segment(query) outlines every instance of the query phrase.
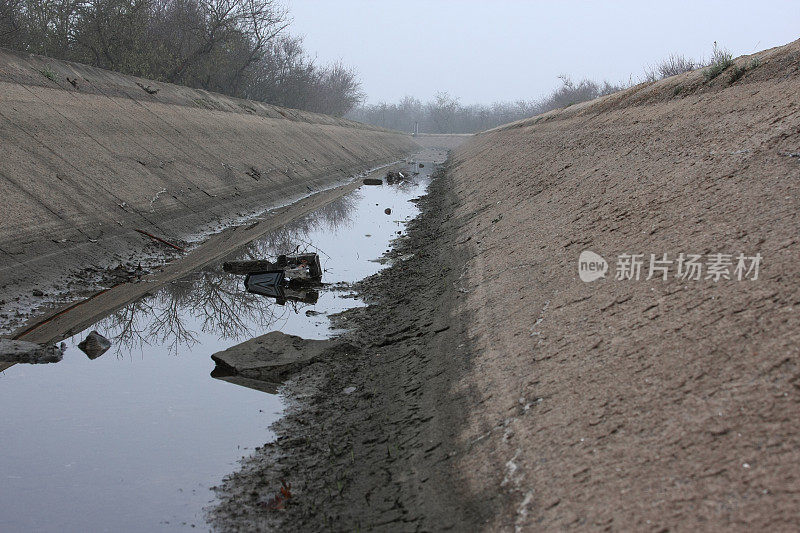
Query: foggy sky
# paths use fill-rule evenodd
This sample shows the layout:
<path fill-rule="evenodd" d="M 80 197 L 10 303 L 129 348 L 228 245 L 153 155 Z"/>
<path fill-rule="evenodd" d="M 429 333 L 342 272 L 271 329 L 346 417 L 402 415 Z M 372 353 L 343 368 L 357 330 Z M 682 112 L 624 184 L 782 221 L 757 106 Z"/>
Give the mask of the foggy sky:
<path fill-rule="evenodd" d="M 676 51 L 692 58 L 709 57 L 715 40 L 737 56 L 784 44 L 800 38 L 800 3 L 796 1 L 684 1 L 656 2 L 634 1 L 604 2 L 572 1 L 528 2 L 522 1 L 420 0 L 287 0 L 294 21 L 289 32 L 305 37 L 305 48 L 322 63 L 340 60 L 358 70 L 369 103 L 395 102 L 408 93 L 425 101 L 441 89 L 461 98 L 463 104 L 537 99 L 559 85 L 558 74 L 566 73 L 576 79 L 584 77 L 617 82 L 642 75 L 644 68 Z"/>

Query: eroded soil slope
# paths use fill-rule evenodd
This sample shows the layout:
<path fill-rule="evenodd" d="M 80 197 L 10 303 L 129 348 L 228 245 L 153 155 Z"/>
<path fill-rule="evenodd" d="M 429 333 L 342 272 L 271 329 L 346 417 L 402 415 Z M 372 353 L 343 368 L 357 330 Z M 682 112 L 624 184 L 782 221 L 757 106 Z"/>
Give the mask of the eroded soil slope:
<path fill-rule="evenodd" d="M 451 169 L 462 225 L 455 250 L 469 255 L 466 274 L 470 291 L 460 312 L 472 318 L 468 331 L 476 353 L 473 370 L 457 387 L 480 391 L 482 402 L 473 409 L 459 442 L 466 451 L 456 464 L 474 494 L 494 495 L 499 509 L 491 524 L 494 529 L 549 529 L 567 527 L 630 529 L 788 529 L 800 522 L 800 369 L 798 363 L 800 336 L 800 43 L 736 60 L 746 70 L 737 79 L 733 67 L 709 82 L 700 71 L 682 75 L 482 134 L 456 152 Z M 678 263 L 672 263 L 666 281 L 659 271 L 648 281 L 650 254 L 676 261 L 679 254 L 701 254 L 704 268 L 700 281 L 676 278 Z M 610 262 L 606 278 L 586 284 L 578 276 L 578 255 L 588 249 Z M 615 280 L 618 256 L 645 253 L 640 280 Z M 705 279 L 710 254 L 734 254 L 729 280 Z M 737 254 L 763 257 L 758 279 L 736 280 Z"/>

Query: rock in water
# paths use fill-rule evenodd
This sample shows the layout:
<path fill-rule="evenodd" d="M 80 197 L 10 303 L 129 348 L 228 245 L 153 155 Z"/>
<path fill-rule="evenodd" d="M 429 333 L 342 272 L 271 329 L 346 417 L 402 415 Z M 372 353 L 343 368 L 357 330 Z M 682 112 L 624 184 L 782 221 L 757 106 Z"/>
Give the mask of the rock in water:
<path fill-rule="evenodd" d="M 325 352 L 336 349 L 356 349 L 341 341 L 331 340 L 311 340 L 274 331 L 247 341 L 211 356 L 220 371 L 258 380 L 279 383 L 291 374 L 320 359 Z"/>
<path fill-rule="evenodd" d="M 107 351 L 111 346 L 111 342 L 96 331 L 92 331 L 78 346 L 89 358 L 93 360 L 99 357 Z"/>
<path fill-rule="evenodd" d="M 41 364 L 46 363 L 52 363 L 61 361 L 63 356 L 63 349 L 54 345 L 47 346 L 25 341 L 6 339 L 0 339 L 0 362 L 13 363 Z"/>

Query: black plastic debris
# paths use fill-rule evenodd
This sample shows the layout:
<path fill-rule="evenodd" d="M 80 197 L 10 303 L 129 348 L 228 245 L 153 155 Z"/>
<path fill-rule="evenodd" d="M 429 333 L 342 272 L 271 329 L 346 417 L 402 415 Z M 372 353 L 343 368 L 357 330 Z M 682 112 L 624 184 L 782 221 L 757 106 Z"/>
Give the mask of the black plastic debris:
<path fill-rule="evenodd" d="M 278 270 L 278 266 L 277 263 L 266 260 L 245 260 L 243 261 L 230 261 L 223 263 L 223 270 L 228 273 L 235 274 L 247 274 L 257 272 L 264 272 Z"/>
<path fill-rule="evenodd" d="M 248 274 L 245 280 L 245 286 L 248 292 L 259 294 L 275 298 L 284 298 L 283 288 L 283 284 L 285 277 L 283 270 L 270 271 L 257 273 L 252 273 Z"/>
<path fill-rule="evenodd" d="M 386 174 L 386 183 L 390 185 L 401 182 L 406 179 L 406 175 L 399 171 L 391 171 Z"/>
<path fill-rule="evenodd" d="M 223 263 L 223 270 L 228 273 L 237 274 L 267 273 L 268 272 L 283 271 L 286 278 L 297 280 L 319 281 L 322 277 L 322 267 L 317 253 L 308 253 L 305 254 L 280 255 L 275 262 L 261 260 L 230 261 Z"/>
<path fill-rule="evenodd" d="M 272 271 L 273 272 L 250 273 L 245 279 L 245 287 L 248 292 L 276 299 L 276 303 L 283 305 L 288 301 L 292 301 L 310 304 L 314 304 L 318 301 L 319 295 L 318 291 L 309 288 L 307 284 L 293 280 L 285 280 L 284 271 Z"/>

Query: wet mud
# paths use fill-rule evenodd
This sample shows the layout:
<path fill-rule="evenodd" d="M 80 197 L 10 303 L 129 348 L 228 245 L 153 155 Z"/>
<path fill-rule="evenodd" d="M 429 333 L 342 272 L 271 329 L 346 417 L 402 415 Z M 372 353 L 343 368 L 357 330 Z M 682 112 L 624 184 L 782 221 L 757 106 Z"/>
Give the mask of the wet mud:
<path fill-rule="evenodd" d="M 217 489 L 221 502 L 209 512 L 212 525 L 223 531 L 266 529 L 301 531 L 324 530 L 466 530 L 486 521 L 492 509 L 465 491 L 451 463 L 463 450 L 457 438 L 474 392 L 454 388 L 471 364 L 471 349 L 465 333 L 467 318 L 453 313 L 456 302 L 463 294 L 461 287 L 465 256 L 453 253 L 450 245 L 458 222 L 452 219 L 456 201 L 445 173 L 440 172 L 430 185 L 429 194 L 417 202 L 423 214 L 409 223 L 407 233 L 383 259 L 392 266 L 354 285 L 355 291 L 369 305 L 351 309 L 332 317 L 334 325 L 344 330 L 337 345 L 290 380 L 283 390 L 289 401 L 286 415 L 273 426 L 277 440 L 261 448 Z M 290 497 L 284 498 L 287 485 Z"/>

